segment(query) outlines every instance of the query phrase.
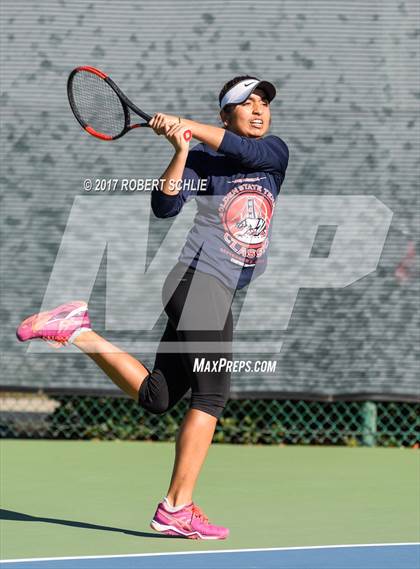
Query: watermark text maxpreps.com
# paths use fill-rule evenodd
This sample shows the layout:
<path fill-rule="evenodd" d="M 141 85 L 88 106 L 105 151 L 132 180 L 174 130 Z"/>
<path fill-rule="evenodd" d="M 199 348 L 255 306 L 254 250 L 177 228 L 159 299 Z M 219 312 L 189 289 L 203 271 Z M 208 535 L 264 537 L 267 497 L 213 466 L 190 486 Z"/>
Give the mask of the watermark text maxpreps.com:
<path fill-rule="evenodd" d="M 256 373 L 260 372 L 273 373 L 276 371 L 277 360 L 258 360 L 254 361 L 248 360 L 230 360 L 223 358 L 212 359 L 202 358 L 194 358 L 193 370 L 195 373 L 200 372 L 219 372 L 223 371 L 237 373 L 237 372 L 248 373 Z"/>

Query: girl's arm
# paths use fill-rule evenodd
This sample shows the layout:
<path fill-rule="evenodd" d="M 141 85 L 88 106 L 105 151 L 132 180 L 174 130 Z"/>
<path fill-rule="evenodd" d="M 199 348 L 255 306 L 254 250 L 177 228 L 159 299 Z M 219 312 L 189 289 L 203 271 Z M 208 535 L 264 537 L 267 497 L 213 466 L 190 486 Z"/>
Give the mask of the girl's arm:
<path fill-rule="evenodd" d="M 161 187 L 161 190 L 164 194 L 172 196 L 178 194 L 181 188 L 181 182 L 189 150 L 189 142 L 185 141 L 183 134 L 185 130 L 185 126 L 179 123 L 174 124 L 171 126 L 167 123 L 163 128 L 163 132 L 168 141 L 174 146 L 175 152 L 173 157 L 167 168 L 160 178 L 164 181 Z"/>
<path fill-rule="evenodd" d="M 180 124 L 186 129 L 190 129 L 194 137 L 219 152 L 240 161 L 244 166 L 257 170 L 279 172 L 284 175 L 288 162 L 288 148 L 284 141 L 278 137 L 272 135 L 260 139 L 256 139 L 240 136 L 228 130 L 215 126 L 199 123 L 195 121 L 161 113 L 157 113 L 149 124 L 155 125 L 159 134 L 159 128 L 163 128 L 165 124 Z"/>
<path fill-rule="evenodd" d="M 225 129 L 218 127 L 201 123 L 188 119 L 182 118 L 182 122 L 180 123 L 180 117 L 161 113 L 157 113 L 148 124 L 159 134 L 164 134 L 163 128 L 165 124 L 181 124 L 184 130 L 188 129 L 191 130 L 193 138 L 205 143 L 213 149 L 217 151 L 224 137 Z"/>
<path fill-rule="evenodd" d="M 185 126 L 179 123 L 171 124 L 161 120 L 152 122 L 151 126 L 157 134 L 164 134 L 168 141 L 173 145 L 175 152 L 168 166 L 161 177 L 161 186 L 160 190 L 153 190 L 151 194 L 151 204 L 152 210 L 156 217 L 161 218 L 171 217 L 178 214 L 187 198 L 186 194 L 182 190 L 182 183 L 189 150 L 189 142 L 185 141 L 184 136 Z"/>

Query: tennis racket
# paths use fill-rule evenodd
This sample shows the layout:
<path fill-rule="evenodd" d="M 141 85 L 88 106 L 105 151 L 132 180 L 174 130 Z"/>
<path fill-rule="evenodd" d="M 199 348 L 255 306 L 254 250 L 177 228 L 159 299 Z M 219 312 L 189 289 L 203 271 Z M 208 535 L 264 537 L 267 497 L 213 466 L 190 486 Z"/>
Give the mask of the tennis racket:
<path fill-rule="evenodd" d="M 69 76 L 67 86 L 68 99 L 73 113 L 82 128 L 92 135 L 102 140 L 116 140 L 133 129 L 141 127 L 148 127 L 152 117 L 143 111 L 133 103 L 129 99 L 107 75 L 98 69 L 88 66 L 82 66 L 74 69 Z M 132 113 L 141 117 L 146 122 L 138 123 L 132 123 Z M 187 142 L 192 138 L 191 130 L 186 130 L 183 136 Z"/>

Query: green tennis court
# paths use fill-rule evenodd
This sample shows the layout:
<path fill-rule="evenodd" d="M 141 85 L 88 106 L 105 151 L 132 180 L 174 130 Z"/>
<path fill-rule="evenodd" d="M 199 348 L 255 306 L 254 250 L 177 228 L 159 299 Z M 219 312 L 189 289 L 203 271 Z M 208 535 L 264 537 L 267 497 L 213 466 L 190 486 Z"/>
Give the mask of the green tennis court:
<path fill-rule="evenodd" d="M 196 501 L 213 518 L 231 528 L 231 537 L 225 542 L 212 542 L 211 550 L 340 544 L 414 542 L 419 540 L 419 452 L 409 449 L 213 445 L 197 488 Z M 2 506 L 1 555 L 2 559 L 208 550 L 209 543 L 162 537 L 148 528 L 154 509 L 166 490 L 172 461 L 173 445 L 164 443 L 130 442 L 24 441 L 4 440 L 1 445 L 2 482 L 1 489 Z"/>

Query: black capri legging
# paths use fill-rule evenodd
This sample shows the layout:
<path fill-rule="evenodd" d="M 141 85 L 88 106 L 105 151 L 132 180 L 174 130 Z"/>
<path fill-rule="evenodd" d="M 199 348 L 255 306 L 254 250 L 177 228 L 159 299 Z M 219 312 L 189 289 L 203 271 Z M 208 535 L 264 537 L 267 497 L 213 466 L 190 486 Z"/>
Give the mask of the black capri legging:
<path fill-rule="evenodd" d="M 162 292 L 162 298 L 168 321 L 157 352 L 153 370 L 142 383 L 139 392 L 139 404 L 151 412 L 158 414 L 164 413 L 176 404 L 191 387 L 190 408 L 198 409 L 218 418 L 221 414 L 229 396 L 231 373 L 218 364 L 223 357 L 228 362 L 232 360 L 232 350 L 233 324 L 231 304 L 234 291 L 228 288 L 212 275 L 195 270 L 182 263 L 178 262 L 169 273 L 165 281 Z M 208 369 L 194 370 L 194 361 L 199 362 L 203 357 Z M 172 343 L 172 351 L 165 350 L 165 343 Z M 183 309 L 188 295 L 187 310 Z"/>

